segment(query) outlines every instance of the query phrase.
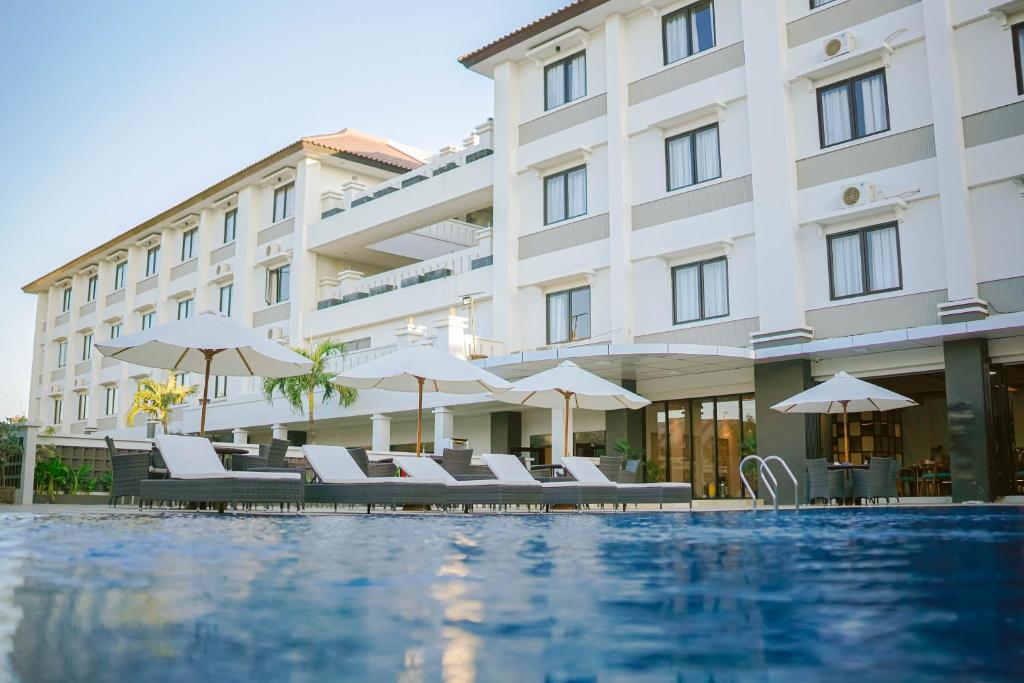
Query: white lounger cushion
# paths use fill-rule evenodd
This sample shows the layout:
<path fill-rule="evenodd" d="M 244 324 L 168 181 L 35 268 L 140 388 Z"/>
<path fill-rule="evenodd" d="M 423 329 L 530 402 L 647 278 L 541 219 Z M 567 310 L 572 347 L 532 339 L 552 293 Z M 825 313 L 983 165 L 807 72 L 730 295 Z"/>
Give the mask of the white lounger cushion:
<path fill-rule="evenodd" d="M 268 479 L 273 480 L 296 479 L 301 476 L 297 473 L 247 472 L 230 472 L 224 469 L 210 441 L 203 437 L 161 434 L 156 436 L 156 442 L 172 479 Z"/>
<path fill-rule="evenodd" d="M 516 456 L 509 454 L 501 454 L 489 453 L 482 456 L 483 461 L 499 481 L 536 485 L 542 485 L 530 473 Z"/>
<path fill-rule="evenodd" d="M 572 476 L 580 482 L 592 484 L 611 484 L 616 482 L 611 482 L 591 460 L 575 456 L 563 457 L 562 463 Z M 616 484 L 617 486 L 636 487 L 676 487 L 691 488 L 689 483 L 668 482 L 670 483 L 648 483 L 626 484 Z"/>
<path fill-rule="evenodd" d="M 303 445 L 302 451 L 306 459 L 320 480 L 325 483 L 336 483 L 368 480 L 366 475 L 344 447 L 319 445 Z"/>
<path fill-rule="evenodd" d="M 427 480 L 444 483 L 450 486 L 494 486 L 500 482 L 492 480 L 478 480 L 460 481 L 456 479 L 431 458 L 422 456 L 395 456 L 392 461 L 411 478 L 422 481 Z"/>

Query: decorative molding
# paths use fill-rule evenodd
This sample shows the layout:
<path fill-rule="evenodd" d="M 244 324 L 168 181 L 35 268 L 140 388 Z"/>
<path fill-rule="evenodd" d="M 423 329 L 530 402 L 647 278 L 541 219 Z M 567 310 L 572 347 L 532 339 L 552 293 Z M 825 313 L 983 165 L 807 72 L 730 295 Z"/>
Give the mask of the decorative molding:
<path fill-rule="evenodd" d="M 276 187 L 295 180 L 296 176 L 296 169 L 293 167 L 285 167 L 274 171 L 262 177 L 259 182 L 260 185 Z"/>
<path fill-rule="evenodd" d="M 589 43 L 589 33 L 584 29 L 577 27 L 527 50 L 525 54 L 526 58 L 532 61 L 538 68 L 563 57 L 572 54 L 580 49 L 585 49 Z"/>

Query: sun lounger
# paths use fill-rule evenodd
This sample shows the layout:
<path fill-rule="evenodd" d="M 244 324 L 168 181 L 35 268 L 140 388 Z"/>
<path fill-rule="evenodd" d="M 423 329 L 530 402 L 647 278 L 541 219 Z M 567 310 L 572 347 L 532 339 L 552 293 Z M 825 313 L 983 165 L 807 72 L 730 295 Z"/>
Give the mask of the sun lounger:
<path fill-rule="evenodd" d="M 174 435 L 158 435 L 155 440 L 168 469 L 169 479 L 148 479 L 140 481 L 140 507 L 144 501 L 161 501 L 191 503 L 214 503 L 222 505 L 228 503 L 294 503 L 299 508 L 303 502 L 303 483 L 300 475 L 293 473 L 267 472 L 231 472 L 224 469 L 210 441 L 206 438 Z"/>
<path fill-rule="evenodd" d="M 447 504 L 468 506 L 475 505 L 492 505 L 515 504 L 526 498 L 526 503 L 541 504 L 539 491 L 526 490 L 521 486 L 510 486 L 494 480 L 477 480 L 461 481 L 456 479 L 430 457 L 396 456 L 393 461 L 408 477 L 443 482 L 445 486 Z"/>
<path fill-rule="evenodd" d="M 446 489 L 443 481 L 392 477 L 368 477 L 346 448 L 337 446 L 307 445 L 301 449 L 315 476 L 314 482 L 306 485 L 305 500 L 309 503 L 366 505 L 368 513 L 372 505 L 443 505 L 446 501 Z"/>
<path fill-rule="evenodd" d="M 613 484 L 591 460 L 579 457 L 565 457 L 562 461 L 563 466 L 574 478 L 582 483 L 612 485 L 615 489 L 618 497 L 616 502 L 623 505 L 630 503 L 688 503 L 692 504 L 692 488 L 690 484 L 682 483 L 661 483 Z"/>
<path fill-rule="evenodd" d="M 574 481 L 538 482 L 516 456 L 508 454 L 486 454 L 481 457 L 500 482 L 526 485 L 532 482 L 542 491 L 542 501 L 545 505 L 568 504 L 576 505 L 614 503 L 618 502 L 615 487 L 607 483 L 589 483 Z"/>

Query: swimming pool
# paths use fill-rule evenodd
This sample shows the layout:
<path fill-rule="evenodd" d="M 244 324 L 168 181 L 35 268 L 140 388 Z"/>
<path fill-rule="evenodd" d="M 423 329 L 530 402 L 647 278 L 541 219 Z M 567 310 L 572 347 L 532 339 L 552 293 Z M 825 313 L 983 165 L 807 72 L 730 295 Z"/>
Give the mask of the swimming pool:
<path fill-rule="evenodd" d="M 139 515 L 60 515 L 0 514 L 0 680 L 183 680 L 201 674 L 204 679 L 405 681 L 922 680 L 1019 680 L 1024 660 L 1024 509 L 1011 506 L 782 512 L 504 515 L 340 515 L 254 516 L 189 514 Z"/>

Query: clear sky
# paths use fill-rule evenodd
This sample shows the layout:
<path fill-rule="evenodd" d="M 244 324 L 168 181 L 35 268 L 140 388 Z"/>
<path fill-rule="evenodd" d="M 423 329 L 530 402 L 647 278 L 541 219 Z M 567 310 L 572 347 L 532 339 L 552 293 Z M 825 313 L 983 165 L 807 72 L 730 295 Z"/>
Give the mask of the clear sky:
<path fill-rule="evenodd" d="M 460 142 L 476 124 L 492 114 L 491 81 L 460 67 L 455 58 L 563 5 L 568 0 L 385 0 L 376 2 L 340 0 L 89 0 L 5 0 L 0 25 L 0 64 L 4 65 L 4 85 L 0 99 L 0 226 L 5 264 L 0 272 L 4 322 L 0 330 L 0 417 L 27 411 L 35 298 L 19 291 L 24 284 L 300 137 L 354 127 L 430 150 Z"/>

